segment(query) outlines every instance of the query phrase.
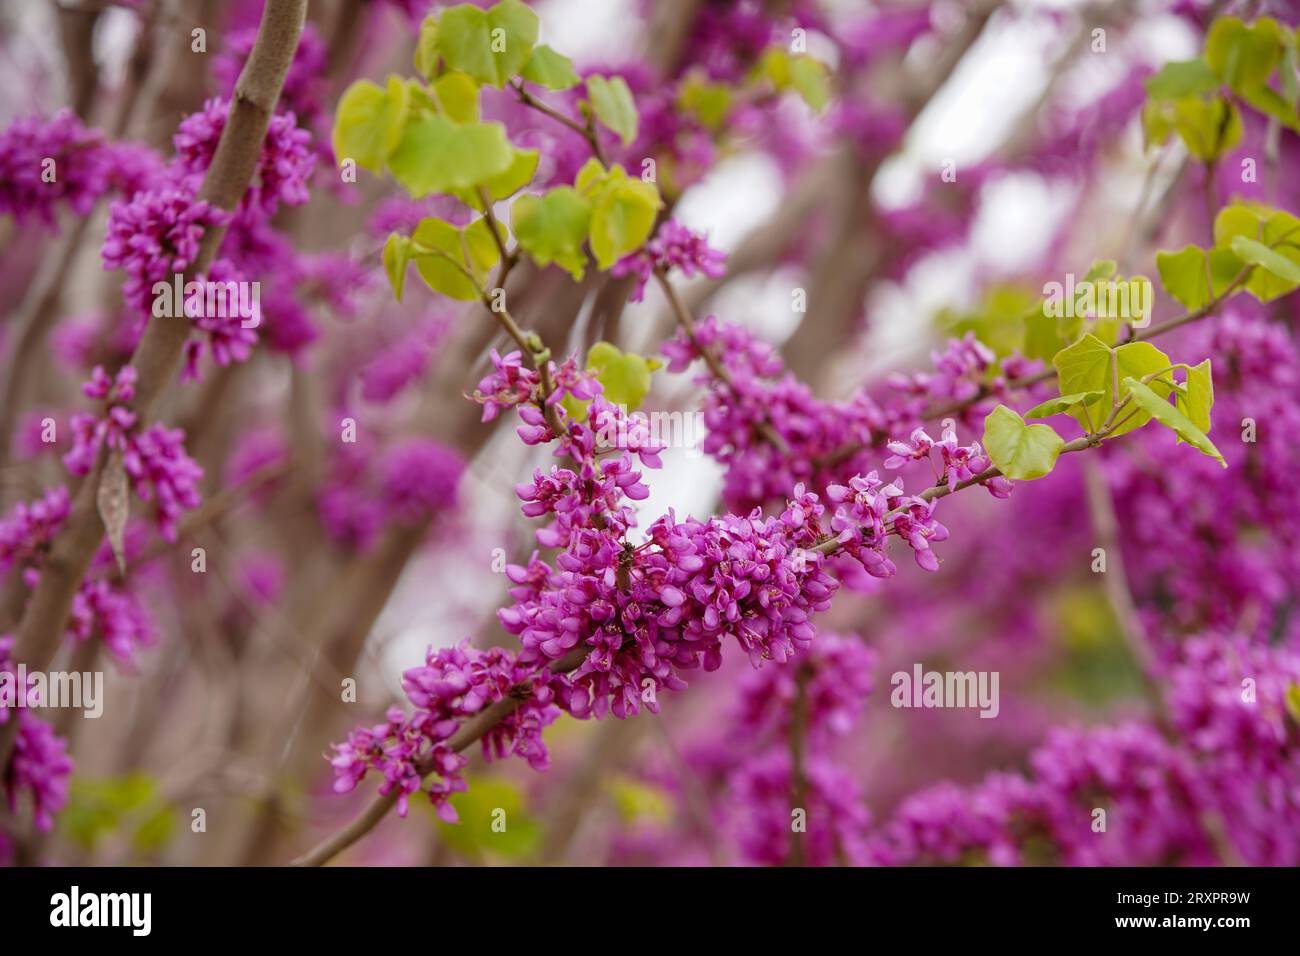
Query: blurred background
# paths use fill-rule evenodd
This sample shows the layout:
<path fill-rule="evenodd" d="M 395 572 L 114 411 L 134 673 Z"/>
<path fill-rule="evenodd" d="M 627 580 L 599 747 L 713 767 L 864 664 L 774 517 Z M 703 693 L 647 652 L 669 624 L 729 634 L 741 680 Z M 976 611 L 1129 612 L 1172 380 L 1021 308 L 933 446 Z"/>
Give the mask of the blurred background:
<path fill-rule="evenodd" d="M 374 791 L 332 794 L 328 747 L 405 700 L 400 676 L 432 647 L 513 645 L 494 615 L 508 600 L 505 564 L 525 564 L 537 546 L 513 490 L 547 460 L 466 398 L 506 341 L 481 312 L 418 287 L 394 303 L 379 257 L 385 236 L 428 215 L 462 215 L 441 201 L 409 201 L 392 182 L 366 173 L 344 183 L 328 144 L 335 104 L 351 80 L 408 74 L 426 0 L 316 0 L 282 98 L 318 153 L 310 203 L 280 210 L 262 251 L 262 340 L 247 363 L 202 366 L 197 381 L 169 391 L 161 419 L 185 430 L 205 498 L 172 545 L 136 528 L 118 642 L 68 639 L 61 660 L 107 674 L 104 717 L 54 716 L 75 763 L 66 804 L 47 833 L 24 827 L 21 802 L 9 817 L 11 863 L 281 864 L 352 817 Z M 536 3 L 542 39 L 587 71 L 624 74 L 642 115 L 638 141 L 612 151 L 631 171 L 653 156 L 671 215 L 728 255 L 726 274 L 680 281 L 689 308 L 749 327 L 823 403 L 934 400 L 935 363 L 975 362 L 956 377 L 984 383 L 1003 359 L 1036 362 L 1022 328 L 1048 283 L 1112 258 L 1123 274 L 1156 276 L 1155 251 L 1211 241 L 1206 191 L 1297 209 L 1297 133 L 1247 111 L 1240 146 L 1213 166 L 1143 136 L 1144 80 L 1168 61 L 1196 58 L 1213 15 L 1275 16 L 1295 30 L 1294 4 L 1267 2 L 867 2 L 863 0 L 555 0 Z M 1249 299 L 1160 343 L 1192 363 L 1214 356 L 1217 397 L 1213 437 L 1232 466 L 1226 473 L 1160 434 L 1137 434 L 1104 454 L 1069 456 L 1047 481 L 1019 484 L 1009 502 L 970 493 L 945 504 L 940 571 L 929 575 L 901 557 L 896 581 L 855 581 L 818 624 L 860 691 L 817 760 L 830 835 L 800 862 L 1151 864 L 1202 862 L 1300 863 L 1294 717 L 1276 710 L 1268 776 L 1243 757 L 1217 764 L 1226 724 L 1194 715 L 1249 673 L 1285 695 L 1294 684 L 1297 521 L 1285 478 L 1296 463 L 1295 297 L 1264 305 Z M 554 723 L 549 772 L 473 759 L 457 825 L 442 823 L 420 799 L 342 858 L 363 865 L 790 863 L 789 803 L 763 727 L 745 709 L 794 692 L 738 655 L 634 719 Z M 69 108 L 85 126 L 168 155 L 179 120 L 232 89 L 262 10 L 259 0 L 0 0 L 0 127 Z M 20 389 L 8 389 L 0 502 L 6 510 L 61 481 L 61 445 L 40 442 L 41 421 L 85 408 L 78 387 L 94 364 L 120 365 L 140 333 L 100 255 L 110 197 L 46 223 L 0 215 L 0 347 L 12 353 L 25 315 L 42 330 Z M 581 281 L 527 263 L 510 281 L 511 312 L 561 354 L 603 341 L 653 356 L 675 322 L 657 288 L 630 302 L 631 281 L 592 271 Z M 762 505 L 727 493 L 727 463 L 694 447 L 671 447 L 636 508 L 641 529 L 669 510 L 699 516 Z M 377 504 L 396 452 L 412 437 L 436 441 L 465 462 L 442 507 L 402 519 Z M 889 674 L 923 668 L 1000 673 L 1000 715 L 891 707 Z M 741 95 L 765 49 L 788 44 L 794 29 L 829 70 L 830 104 L 818 112 L 796 94 Z M 490 90 L 483 111 L 543 154 L 536 185 L 568 180 L 585 157 L 582 139 Z M 1111 830 L 1062 833 L 1034 787 L 1052 785 L 1085 808 L 1111 807 Z M 691 412 L 704 392 L 695 375 L 656 371 L 645 409 Z M 733 89 L 730 106 L 708 122 L 681 104 L 691 84 Z M 1192 836 L 1159 823 L 1186 802 L 1206 828 Z M 962 441 L 977 439 L 991 403 L 957 415 Z M 0 634 L 17 623 L 13 561 Z M 982 359 L 949 344 L 971 332 L 987 350 Z M 344 417 L 359 423 L 356 446 L 336 440 Z M 1160 293 L 1157 322 L 1186 311 Z M 1243 443 L 1238 422 L 1257 420 L 1260 441 Z M 497 807 L 510 819 L 505 835 L 487 825 Z M 1258 160 L 1259 178 L 1244 181 L 1242 158 Z"/>

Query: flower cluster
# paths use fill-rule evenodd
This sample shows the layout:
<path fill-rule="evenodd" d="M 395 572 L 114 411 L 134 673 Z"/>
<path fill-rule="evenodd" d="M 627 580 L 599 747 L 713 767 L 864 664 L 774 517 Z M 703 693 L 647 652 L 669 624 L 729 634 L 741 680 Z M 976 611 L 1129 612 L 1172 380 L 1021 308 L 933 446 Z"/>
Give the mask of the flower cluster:
<path fill-rule="evenodd" d="M 125 470 L 135 493 L 144 501 L 156 501 L 158 530 L 168 541 L 175 541 L 181 512 L 199 505 L 198 483 L 203 471 L 184 450 L 184 431 L 155 424 L 137 431 L 137 414 L 129 408 L 135 392 L 136 372 L 131 366 L 123 366 L 112 379 L 101 366 L 95 366 L 90 381 L 82 387 L 88 397 L 102 400 L 106 406 L 103 415 L 77 414 L 70 420 L 74 437 L 73 447 L 64 457 L 64 465 L 76 476 L 90 473 L 104 447 L 121 452 Z"/>
<path fill-rule="evenodd" d="M 84 579 L 73 600 L 69 617 L 68 634 L 80 642 L 97 636 L 110 653 L 121 662 L 129 666 L 134 664 L 137 650 L 155 644 L 156 636 L 153 621 L 133 594 L 126 590 L 116 587 L 106 579 Z"/>
<path fill-rule="evenodd" d="M 1203 801 L 1222 810 L 1221 818 L 1227 835 L 1241 857 L 1254 866 L 1294 866 L 1300 859 L 1300 763 L 1295 759 L 1300 740 L 1300 655 L 1293 647 L 1260 645 L 1237 637 L 1203 634 L 1184 643 L 1182 659 L 1170 675 L 1168 698 L 1171 717 L 1197 764 L 1197 779 Z"/>
<path fill-rule="evenodd" d="M 435 442 L 421 439 L 411 439 L 394 445 L 379 455 L 373 455 L 369 446 L 347 443 L 340 446 L 330 457 L 327 479 L 317 498 L 317 507 L 324 527 L 335 540 L 359 550 L 366 550 L 384 524 L 415 522 L 454 508 L 457 498 L 457 487 L 464 470 L 464 461 L 456 452 Z"/>
<path fill-rule="evenodd" d="M 97 200 L 113 189 L 129 197 L 157 177 L 162 163 L 150 149 L 132 144 L 109 144 L 100 130 L 86 129 L 72 111 L 65 108 L 48 119 L 30 118 L 17 120 L 0 133 L 0 214 L 12 214 L 20 224 L 35 219 L 51 226 L 61 203 L 78 216 L 88 216 Z"/>
<path fill-rule="evenodd" d="M 225 225 L 229 218 L 225 212 L 197 198 L 193 184 L 178 183 L 161 186 L 156 190 L 136 193 L 130 200 L 111 203 L 105 240 L 101 252 L 105 269 L 124 269 L 123 295 L 128 304 L 142 313 L 150 313 L 155 283 L 172 283 L 176 275 L 183 274 L 197 258 L 202 238 L 208 231 Z"/>
<path fill-rule="evenodd" d="M 730 802 L 738 808 L 733 825 L 736 841 L 746 862 L 756 865 L 781 866 L 792 861 L 792 844 L 798 840 L 805 863 L 813 866 L 862 865 L 868 862 L 870 817 L 860 786 L 845 769 L 822 757 L 812 757 L 802 771 L 801 797 L 795 811 L 802 811 L 806 830 L 792 831 L 792 798 L 796 791 L 791 754 L 785 750 L 769 750 L 759 758 L 746 763 L 731 777 Z"/>
<path fill-rule="evenodd" d="M 50 725 L 24 707 L 10 715 L 10 706 L 0 706 L 0 726 L 12 719 L 17 720 L 17 731 L 7 767 L 0 767 L 0 779 L 11 814 L 17 812 L 20 798 L 25 792 L 30 798 L 34 822 L 38 830 L 44 832 L 51 829 L 54 817 L 67 802 L 69 780 L 73 765 L 67 754 L 66 741 L 56 735 Z M 30 704 L 39 704 L 31 687 L 16 688 L 17 665 L 12 657 L 14 638 L 9 635 L 0 635 L 0 686 L 7 686 L 6 695 L 12 690 L 15 703 L 21 693 Z"/>
<path fill-rule="evenodd" d="M 256 329 L 261 323 L 260 301 L 248 302 L 250 315 L 242 316 L 238 308 L 231 308 L 232 300 L 227 297 L 223 306 L 215 309 L 187 305 L 185 314 L 192 319 L 193 327 L 206 334 L 206 346 L 217 365 L 223 367 L 245 361 L 250 357 L 258 339 Z M 211 264 L 206 275 L 197 276 L 195 280 L 207 288 L 209 283 L 223 290 L 238 289 L 244 278 L 228 259 L 218 259 Z M 190 339 L 186 344 L 184 378 L 195 379 L 199 376 L 198 363 L 204 349 L 204 340 Z M 242 293 L 234 292 L 235 297 L 241 297 Z"/>
<path fill-rule="evenodd" d="M 66 487 L 59 486 L 46 492 L 41 498 L 29 503 L 21 502 L 17 504 L 11 514 L 0 521 L 0 572 L 6 571 L 16 563 L 38 563 L 69 514 L 71 506 L 70 495 Z"/>
<path fill-rule="evenodd" d="M 468 761 L 448 744 L 462 720 L 530 686 L 531 669 L 519 666 L 512 654 L 500 648 L 477 650 L 466 641 L 454 647 L 428 650 L 425 665 L 404 672 L 403 687 L 414 708 L 413 716 L 405 717 L 400 709 L 390 709 L 385 724 L 354 730 L 345 743 L 337 745 L 331 762 L 336 774 L 335 791 L 348 793 L 371 770 L 385 777 L 380 792 L 400 791 L 398 813 L 405 816 L 408 796 L 421 789 L 424 776 L 435 775 L 427 791 L 441 819 L 455 823 L 458 815 L 448 800 L 450 794 L 467 789 L 461 772 Z M 544 683 L 521 692 L 527 705 L 497 724 L 482 740 L 483 754 L 488 760 L 512 754 L 523 757 L 536 769 L 546 769 L 549 757 L 540 732 L 558 713 L 550 704 L 551 692 Z"/>
<path fill-rule="evenodd" d="M 956 863 L 1102 865 L 1206 864 L 1212 858 L 1195 795 L 1191 764 L 1157 732 L 1145 724 L 1130 723 L 1112 727 L 1056 729 L 1030 757 L 1031 777 L 995 773 L 971 790 L 944 783 L 908 798 L 873 840 L 872 857 L 885 865 Z"/>
<path fill-rule="evenodd" d="M 671 371 L 681 371 L 710 350 L 727 371 L 728 381 L 721 381 L 706 371 L 697 379 L 709 388 L 702 407 L 708 433 L 702 448 L 726 466 L 724 499 L 731 510 L 742 511 L 783 499 L 797 482 L 819 490 L 869 468 L 869 454 L 896 436 L 914 431 L 933 408 L 949 403 L 970 403 L 957 412 L 958 422 L 974 428 L 991 407 L 992 400 L 1008 397 L 1008 377 L 1019 378 L 1033 367 L 1018 358 L 1005 359 L 995 375 L 995 356 L 971 335 L 950 342 L 944 351 L 934 353 L 935 371 L 890 377 L 890 399 L 881 402 L 863 390 L 846 401 L 824 401 L 786 370 L 773 349 L 744 327 L 709 316 L 699 323 L 693 338 L 682 331 L 662 347 Z M 947 430 L 938 446 L 946 471 L 965 479 L 988 466 L 977 443 L 960 447 Z M 1011 483 L 998 479 L 985 483 L 991 493 L 1004 498 Z M 769 439 L 773 431 L 787 448 L 779 448 Z"/>
<path fill-rule="evenodd" d="M 725 273 L 725 254 L 709 246 L 705 237 L 686 228 L 675 220 L 666 220 L 653 237 L 640 249 L 615 263 L 610 274 L 616 277 L 634 275 L 637 283 L 629 297 L 634 303 L 642 300 L 646 284 L 657 269 L 666 272 L 676 269 L 688 278 L 700 274 L 717 278 Z"/>
<path fill-rule="evenodd" d="M 762 668 L 745 675 L 739 690 L 735 724 L 748 735 L 757 738 L 773 734 L 783 739 L 789 739 L 793 710 L 799 697 L 803 699 L 803 719 L 810 743 L 816 748 L 849 733 L 861 720 L 866 703 L 870 696 L 877 659 L 877 654 L 859 638 L 834 634 L 820 634 L 809 652 L 798 655 L 791 666 Z"/>
<path fill-rule="evenodd" d="M 240 212 L 256 208 L 264 216 L 271 216 L 280 204 L 301 205 L 308 200 L 307 183 L 317 157 L 310 151 L 311 134 L 299 128 L 293 113 L 277 113 L 271 117 L 253 180 L 240 203 Z M 196 180 L 210 165 L 229 115 L 230 99 L 209 99 L 203 109 L 187 117 L 181 122 L 173 139 L 176 150 L 175 169 L 180 176 Z"/>

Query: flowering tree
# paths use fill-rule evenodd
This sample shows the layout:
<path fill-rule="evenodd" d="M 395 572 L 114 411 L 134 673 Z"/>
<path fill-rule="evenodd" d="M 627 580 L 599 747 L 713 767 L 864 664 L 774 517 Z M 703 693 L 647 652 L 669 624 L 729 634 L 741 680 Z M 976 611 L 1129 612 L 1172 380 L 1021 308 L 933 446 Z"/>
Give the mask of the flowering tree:
<path fill-rule="evenodd" d="M 989 2 L 953 12 L 917 2 L 847 12 L 821 3 L 659 2 L 619 8 L 628 50 L 569 56 L 548 5 L 252 1 L 199 11 L 159 1 L 61 10 L 69 107 L 15 116 L 0 135 L 1 276 L 17 305 L 1 326 L 0 518 L 0 856 L 12 862 L 470 862 L 1162 865 L 1300 862 L 1300 533 L 1288 495 L 1299 422 L 1300 197 L 1283 173 L 1300 153 L 1300 42 L 1293 10 L 1181 2 L 1139 13 L 1123 2 L 1054 14 Z M 1018 123 L 975 117 L 984 155 L 915 162 L 927 119 L 1025 26 L 1050 34 L 1054 64 Z M 997 267 L 978 234 L 1007 218 L 998 198 L 1018 182 L 1066 201 L 1014 268 Z M 723 252 L 709 234 L 711 204 L 745 168 L 764 168 L 780 186 L 769 211 Z M 881 359 L 892 298 L 929 363 Z M 113 80 L 93 44 L 109 20 L 133 29 L 134 51 Z M 922 288 L 964 263 L 969 273 L 937 316 L 924 315 Z M 1153 60 L 1143 37 L 1159 27 L 1187 47 L 1184 59 Z M 911 197 L 887 185 L 912 160 Z"/>

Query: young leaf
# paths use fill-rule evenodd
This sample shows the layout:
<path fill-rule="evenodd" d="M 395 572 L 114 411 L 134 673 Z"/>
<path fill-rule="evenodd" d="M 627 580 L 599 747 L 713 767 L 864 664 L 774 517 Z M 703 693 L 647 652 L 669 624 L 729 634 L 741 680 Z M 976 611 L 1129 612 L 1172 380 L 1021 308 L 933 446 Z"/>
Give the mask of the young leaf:
<path fill-rule="evenodd" d="M 619 136 L 624 146 L 628 146 L 636 139 L 638 127 L 638 113 L 630 88 L 621 76 L 606 77 L 593 75 L 586 78 L 586 87 L 591 106 L 597 119 Z"/>
<path fill-rule="evenodd" d="M 1073 406 L 1082 404 L 1086 405 L 1096 402 L 1103 397 L 1103 391 L 1089 391 L 1056 397 L 1039 404 L 1025 413 L 1024 418 L 1046 418 L 1066 411 Z"/>
<path fill-rule="evenodd" d="M 476 270 L 468 257 L 462 231 L 453 225 L 437 218 L 431 217 L 421 220 L 411 238 L 414 245 L 413 254 L 420 275 L 432 289 L 453 299 L 469 301 L 479 298 L 479 289 L 475 281 Z M 490 233 L 486 238 L 491 241 Z"/>
<path fill-rule="evenodd" d="M 789 65 L 790 83 L 812 110 L 819 113 L 825 108 L 830 99 L 829 71 L 825 64 L 809 55 L 793 57 Z"/>
<path fill-rule="evenodd" d="M 1231 250 L 1217 247 L 1207 251 L 1196 246 L 1190 245 L 1177 252 L 1158 252 L 1156 258 L 1161 283 L 1167 292 L 1190 311 L 1201 309 L 1213 299 L 1223 295 L 1241 270 L 1243 263 Z M 1212 280 L 1214 289 L 1209 288 Z"/>
<path fill-rule="evenodd" d="M 427 80 L 432 79 L 438 62 L 437 39 L 437 15 L 431 12 L 421 21 L 414 58 L 415 69 Z"/>
<path fill-rule="evenodd" d="M 1056 354 L 1052 360 L 1058 374 L 1059 391 L 1065 395 L 1093 392 L 1099 392 L 1103 397 L 1069 409 L 1069 413 L 1084 427 L 1095 427 L 1104 419 L 1110 405 L 1103 398 L 1110 390 L 1110 364 L 1113 356 L 1110 347 L 1091 334 L 1085 334 L 1081 339 Z"/>
<path fill-rule="evenodd" d="M 542 267 L 554 262 L 579 281 L 583 276 L 587 259 L 582 247 L 587 237 L 591 220 L 591 203 L 571 187 L 556 187 L 540 197 L 527 194 L 516 199 L 511 209 L 511 226 L 519 244 Z"/>
<path fill-rule="evenodd" d="M 412 244 L 409 237 L 396 233 L 390 233 L 383 250 L 383 263 L 397 302 L 401 301 L 407 267 L 412 256 Z"/>
<path fill-rule="evenodd" d="M 512 161 L 505 171 L 486 180 L 483 186 L 492 202 L 508 198 L 530 183 L 536 171 L 539 159 L 539 151 L 534 149 L 514 149 Z M 455 191 L 455 195 L 469 206 L 479 211 L 483 211 L 482 202 L 477 189 Z"/>
<path fill-rule="evenodd" d="M 585 162 L 575 178 L 574 187 L 583 196 L 592 196 L 597 189 L 607 181 L 609 173 L 600 161 L 593 157 Z"/>
<path fill-rule="evenodd" d="M 481 84 L 503 87 L 508 80 L 519 74 L 528 61 L 538 35 L 538 19 L 535 13 L 519 0 L 503 0 L 485 11 L 468 3 L 445 9 L 438 22 L 436 41 L 438 51 L 450 67 L 468 74 Z"/>
<path fill-rule="evenodd" d="M 1232 237 L 1231 244 L 1233 252 L 1245 262 L 1259 266 L 1295 287 L 1300 284 L 1300 263 L 1289 259 L 1265 245 L 1242 234 Z"/>
<path fill-rule="evenodd" d="M 1212 24 L 1206 38 L 1205 58 L 1208 65 L 1220 79 L 1239 93 L 1265 83 L 1276 67 L 1282 55 L 1281 36 L 1276 22 L 1265 17 L 1248 26 L 1236 17 L 1218 17 Z"/>
<path fill-rule="evenodd" d="M 389 77 L 386 89 L 368 80 L 359 80 L 350 85 L 343 95 L 337 108 L 332 136 L 333 151 L 339 163 L 350 158 L 359 166 L 377 173 L 383 171 L 385 162 L 402 141 L 410 103 L 408 86 L 396 77 Z"/>
<path fill-rule="evenodd" d="M 389 169 L 413 197 L 418 199 L 429 194 L 473 187 L 505 171 L 512 162 L 513 152 L 506 138 L 504 127 L 499 123 L 460 125 L 443 116 L 429 115 L 411 119 L 399 147 L 388 160 Z"/>
<path fill-rule="evenodd" d="M 1190 153 L 1203 162 L 1213 162 L 1232 149 L 1241 141 L 1243 130 L 1241 117 L 1236 105 L 1219 97 L 1209 100 L 1189 97 L 1173 102 L 1172 107 L 1172 122 Z"/>
<path fill-rule="evenodd" d="M 1151 98 L 1159 100 L 1174 100 L 1189 96 L 1197 96 L 1215 91 L 1221 83 L 1216 74 L 1203 59 L 1166 63 L 1158 73 L 1146 78 L 1144 84 L 1148 94 Z"/>
<path fill-rule="evenodd" d="M 677 107 L 692 114 L 708 129 L 715 130 L 720 127 L 726 117 L 731 106 L 732 98 L 731 90 L 726 84 L 711 82 L 699 73 L 692 73 L 679 87 L 677 98 Z"/>
<path fill-rule="evenodd" d="M 523 78 L 553 91 L 559 91 L 571 88 L 580 82 L 580 78 L 576 72 L 570 59 L 544 44 L 536 46 L 522 72 Z"/>
<path fill-rule="evenodd" d="M 432 89 L 441 110 L 448 118 L 459 124 L 469 124 L 478 123 L 480 117 L 479 98 L 479 87 L 467 74 L 457 71 L 448 71 L 433 82 Z"/>
<path fill-rule="evenodd" d="M 1291 102 L 1267 85 L 1260 85 L 1246 90 L 1241 94 L 1244 99 L 1260 112 L 1277 119 L 1281 124 L 1294 131 L 1300 132 L 1300 117 L 1298 117 L 1295 103 Z"/>
<path fill-rule="evenodd" d="M 1181 438 L 1208 456 L 1218 460 L 1226 469 L 1227 465 L 1222 455 L 1206 435 L 1178 409 L 1150 388 L 1133 378 L 1129 377 L 1125 379 L 1123 384 L 1136 404 L 1149 416 L 1170 428 Z"/>
<path fill-rule="evenodd" d="M 657 213 L 662 202 L 655 187 L 638 179 L 629 178 L 620 167 L 614 167 L 608 180 L 596 195 L 592 213 L 590 240 L 592 250 L 601 269 L 607 269 L 625 255 L 639 248 L 649 237 L 653 229 Z"/>
<path fill-rule="evenodd" d="M 1172 363 L 1168 356 L 1149 342 L 1132 342 L 1118 347 L 1114 350 L 1120 384 L 1119 397 L 1122 401 L 1127 392 L 1122 382 L 1127 378 L 1138 379 L 1148 375 L 1152 375 L 1170 367 Z M 1145 412 L 1139 412 L 1111 433 L 1112 437 L 1128 433 L 1146 423 L 1150 419 Z M 1152 382 L 1148 388 L 1164 400 L 1171 393 L 1169 387 L 1158 382 Z M 1112 383 L 1108 378 L 1103 407 L 1108 411 L 1111 403 Z"/>
<path fill-rule="evenodd" d="M 1030 480 L 1042 477 L 1051 472 L 1065 442 L 1050 426 L 1042 424 L 1028 425 L 1020 415 L 1005 405 L 999 405 L 986 417 L 983 444 L 993 463 L 1008 478 L 1019 480 Z"/>
<path fill-rule="evenodd" d="M 470 271 L 481 282 L 485 280 L 491 269 L 500 261 L 500 250 L 497 239 L 493 238 L 487 218 L 478 218 L 463 228 L 462 233 L 463 240 L 464 260 Z M 503 246 L 507 238 L 503 227 L 498 224 L 501 243 Z"/>
<path fill-rule="evenodd" d="M 651 370 L 648 360 L 635 353 L 624 353 L 611 343 L 602 341 L 593 344 L 588 351 L 587 359 L 588 371 L 594 371 L 604 387 L 604 397 L 615 405 L 624 405 L 629 412 L 638 409 L 651 388 Z"/>
<path fill-rule="evenodd" d="M 1176 393 L 1176 399 L 1178 406 L 1193 424 L 1201 431 L 1208 434 L 1211 426 L 1211 411 L 1214 399 L 1211 365 L 1210 358 L 1188 370 L 1185 389 Z"/>
<path fill-rule="evenodd" d="M 1278 257 L 1300 267 L 1300 217 L 1256 203 L 1236 202 L 1222 209 L 1216 217 L 1214 228 L 1216 245 L 1235 249 L 1235 238 L 1240 236 L 1264 246 Z M 1287 267 L 1271 257 L 1264 255 L 1254 245 L 1244 245 L 1243 249 L 1249 250 L 1254 257 L 1261 260 L 1260 267 L 1253 269 L 1243 288 L 1262 301 L 1270 301 L 1295 290 L 1296 283 L 1273 270 L 1287 271 Z M 1267 257 L 1273 268 L 1261 262 Z"/>

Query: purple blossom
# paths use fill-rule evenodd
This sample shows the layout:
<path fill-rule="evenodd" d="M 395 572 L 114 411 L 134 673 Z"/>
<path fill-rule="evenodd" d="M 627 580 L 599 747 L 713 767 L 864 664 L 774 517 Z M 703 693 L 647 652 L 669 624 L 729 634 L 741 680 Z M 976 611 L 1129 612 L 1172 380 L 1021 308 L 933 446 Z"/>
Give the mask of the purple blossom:
<path fill-rule="evenodd" d="M 611 269 L 611 274 L 616 277 L 635 275 L 637 282 L 629 298 L 636 303 L 643 299 L 645 286 L 655 270 L 669 271 L 677 268 L 687 278 L 700 274 L 716 278 L 725 274 L 726 254 L 709 246 L 704 236 L 693 232 L 672 219 L 664 222 L 653 237 L 639 250 L 619 260 Z"/>
<path fill-rule="evenodd" d="M 0 768 L 0 777 L 10 812 L 17 813 L 20 798 L 24 793 L 29 797 L 36 829 L 46 833 L 53 827 L 53 818 L 67 802 L 69 780 L 73 766 L 72 760 L 68 757 L 66 741 L 55 734 L 51 726 L 24 707 L 16 711 L 17 730 L 8 765 Z M 17 666 L 12 656 L 14 638 L 10 635 L 0 635 L 0 672 L 17 676 Z M 0 726 L 11 720 L 8 707 L 0 707 Z M 40 702 L 31 695 L 30 686 L 21 690 L 33 704 Z"/>
<path fill-rule="evenodd" d="M 71 110 L 63 109 L 47 120 L 35 117 L 17 120 L 0 134 L 0 214 L 12 214 L 20 224 L 35 219 L 52 226 L 57 208 L 62 204 L 79 217 L 89 216 L 97 199 L 114 189 L 129 197 L 160 174 L 161 162 L 153 151 L 134 144 L 109 144 L 100 130 L 85 128 Z"/>
<path fill-rule="evenodd" d="M 110 207 L 106 237 L 101 251 L 105 269 L 123 269 L 127 276 L 122 289 L 126 302 L 140 312 L 150 313 L 154 287 L 157 282 L 173 283 L 175 275 L 183 275 L 196 259 L 203 236 L 209 230 L 223 226 L 230 220 L 227 213 L 196 197 L 192 184 L 163 185 L 156 191 L 137 193 L 131 200 L 114 202 Z"/>
<path fill-rule="evenodd" d="M 266 216 L 273 215 L 279 204 L 300 205 L 308 200 L 307 182 L 317 158 L 309 149 L 311 134 L 298 127 L 293 113 L 279 113 L 271 117 L 252 183 L 240 203 L 241 214 L 255 208 Z M 180 175 L 193 179 L 204 173 L 210 165 L 229 113 L 230 100 L 226 99 L 209 99 L 202 110 L 190 115 L 181 122 L 173 139 L 176 152 L 175 164 Z"/>
<path fill-rule="evenodd" d="M 456 489 L 464 469 L 464 461 L 456 452 L 435 442 L 421 439 L 413 439 L 391 449 L 385 455 L 380 465 L 381 494 L 393 520 L 409 521 L 454 507 L 456 500 Z"/>

